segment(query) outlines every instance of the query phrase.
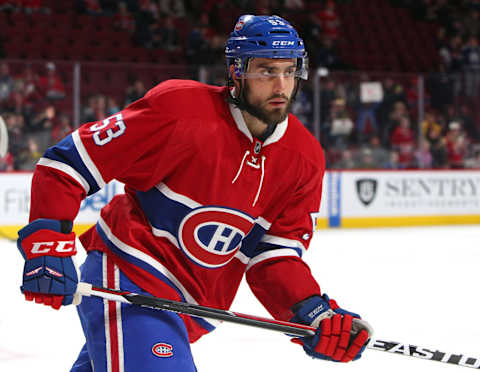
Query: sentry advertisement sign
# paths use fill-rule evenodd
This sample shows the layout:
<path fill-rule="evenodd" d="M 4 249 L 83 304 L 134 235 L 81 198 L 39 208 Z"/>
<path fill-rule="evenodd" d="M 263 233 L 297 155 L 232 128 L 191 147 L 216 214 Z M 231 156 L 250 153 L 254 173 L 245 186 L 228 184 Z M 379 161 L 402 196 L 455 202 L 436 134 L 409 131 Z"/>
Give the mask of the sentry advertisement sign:
<path fill-rule="evenodd" d="M 315 221 L 326 220 L 325 227 L 341 227 L 343 222 L 350 218 L 384 218 L 418 216 L 468 216 L 476 215 L 480 217 L 480 171 L 465 171 L 330 171 L 325 174 L 321 207 L 319 213 L 313 213 Z M 0 226 L 23 226 L 28 222 L 32 173 L 0 173 Z M 82 202 L 79 214 L 75 220 L 76 224 L 93 224 L 97 221 L 101 209 L 116 195 L 124 192 L 124 185 L 116 181 L 112 181 L 106 187 Z"/>
<path fill-rule="evenodd" d="M 363 172 L 347 171 L 341 174 L 341 184 L 342 188 L 341 213 L 343 217 L 408 216 L 465 215 L 480 215 L 480 171 L 377 171 Z"/>

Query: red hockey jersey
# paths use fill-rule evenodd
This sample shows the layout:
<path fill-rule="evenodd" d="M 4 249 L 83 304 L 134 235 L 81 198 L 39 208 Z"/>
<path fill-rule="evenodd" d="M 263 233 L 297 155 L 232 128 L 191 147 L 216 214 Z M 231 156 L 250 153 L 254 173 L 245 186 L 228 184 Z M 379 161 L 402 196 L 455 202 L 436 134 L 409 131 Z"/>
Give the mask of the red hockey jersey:
<path fill-rule="evenodd" d="M 314 216 L 319 211 L 325 162 L 321 146 L 296 117 L 290 114 L 264 142 L 252 137 L 238 108 L 227 102 L 227 88 L 209 86 L 193 81 L 171 80 L 160 84 L 120 112 L 99 122 L 87 123 L 47 151 L 36 167 L 33 179 L 30 219 L 45 218 L 75 220 L 82 199 L 96 192 L 114 178 L 125 184 L 125 194 L 116 196 L 102 211 L 98 224 L 80 237 L 85 249 L 105 252 L 133 282 L 153 295 L 226 309 L 230 307 L 244 273 L 253 292 L 275 318 L 286 320 L 292 316 L 290 306 L 321 290 L 301 257 L 308 247 L 312 235 Z M 191 342 L 215 327 L 214 321 L 185 317 Z"/>

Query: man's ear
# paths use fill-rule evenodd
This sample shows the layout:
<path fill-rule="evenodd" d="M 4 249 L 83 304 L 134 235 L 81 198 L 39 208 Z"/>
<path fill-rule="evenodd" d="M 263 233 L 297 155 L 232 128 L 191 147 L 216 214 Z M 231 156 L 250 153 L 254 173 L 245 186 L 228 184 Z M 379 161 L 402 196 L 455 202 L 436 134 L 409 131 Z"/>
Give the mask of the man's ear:
<path fill-rule="evenodd" d="M 231 64 L 229 68 L 230 74 L 234 83 L 235 88 L 238 92 L 240 82 L 239 81 L 239 80 L 235 73 L 235 68 L 234 64 Z"/>

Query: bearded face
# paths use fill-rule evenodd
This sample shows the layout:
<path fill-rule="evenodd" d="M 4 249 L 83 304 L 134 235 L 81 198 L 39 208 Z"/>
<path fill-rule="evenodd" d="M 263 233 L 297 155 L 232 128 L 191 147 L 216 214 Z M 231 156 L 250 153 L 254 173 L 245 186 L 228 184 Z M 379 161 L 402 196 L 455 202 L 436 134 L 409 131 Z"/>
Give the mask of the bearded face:
<path fill-rule="evenodd" d="M 252 89 L 247 79 L 245 83 L 244 88 L 245 105 L 244 109 L 250 114 L 267 124 L 271 125 L 275 125 L 285 120 L 291 111 L 292 103 L 292 96 L 288 97 L 284 94 L 274 94 L 262 100 L 254 97 L 251 91 Z"/>

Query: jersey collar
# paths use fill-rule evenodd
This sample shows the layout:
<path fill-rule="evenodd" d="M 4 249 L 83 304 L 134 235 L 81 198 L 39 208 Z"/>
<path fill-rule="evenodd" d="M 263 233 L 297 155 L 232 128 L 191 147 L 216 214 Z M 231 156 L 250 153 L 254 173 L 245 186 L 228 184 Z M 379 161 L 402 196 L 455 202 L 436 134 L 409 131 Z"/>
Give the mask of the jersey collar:
<path fill-rule="evenodd" d="M 252 143 L 253 141 L 253 137 L 249 130 L 241 113 L 241 110 L 230 102 L 229 106 L 231 114 L 239 131 L 243 133 Z M 268 145 L 279 141 L 284 135 L 287 129 L 288 125 L 288 115 L 287 118 L 283 121 L 278 124 L 277 125 L 274 131 L 266 140 L 263 144 L 264 147 Z"/>

